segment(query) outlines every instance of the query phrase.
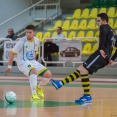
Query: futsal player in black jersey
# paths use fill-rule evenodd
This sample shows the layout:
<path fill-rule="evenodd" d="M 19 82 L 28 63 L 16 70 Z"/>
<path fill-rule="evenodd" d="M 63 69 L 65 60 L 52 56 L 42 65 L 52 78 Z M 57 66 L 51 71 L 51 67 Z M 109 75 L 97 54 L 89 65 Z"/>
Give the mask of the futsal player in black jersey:
<path fill-rule="evenodd" d="M 97 51 L 94 52 L 83 64 L 79 66 L 77 70 L 72 73 L 63 80 L 60 81 L 51 79 L 51 81 L 53 85 L 57 90 L 63 86 L 64 85 L 75 80 L 80 77 L 81 77 L 82 84 L 84 91 L 84 95 L 78 99 L 74 101 L 77 102 L 92 102 L 92 98 L 90 94 L 90 83 L 89 79 L 88 74 L 94 74 L 92 73 L 97 72 L 97 70 L 104 67 L 109 64 L 112 51 L 113 47 L 112 47 L 115 41 L 112 37 L 112 34 L 115 35 L 114 31 L 111 28 L 108 24 L 108 17 L 106 13 L 101 13 L 97 15 L 97 24 L 99 28 L 100 34 L 99 38 L 100 38 L 99 46 L 97 50 Z M 111 62 L 110 64 L 112 64 Z"/>

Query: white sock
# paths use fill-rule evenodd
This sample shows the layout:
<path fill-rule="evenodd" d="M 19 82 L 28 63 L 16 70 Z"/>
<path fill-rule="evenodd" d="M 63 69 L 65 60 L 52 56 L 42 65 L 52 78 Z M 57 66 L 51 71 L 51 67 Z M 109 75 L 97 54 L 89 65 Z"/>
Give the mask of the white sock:
<path fill-rule="evenodd" d="M 32 93 L 32 94 L 36 93 L 36 89 L 37 81 L 37 75 L 35 74 L 31 74 L 29 80 Z"/>
<path fill-rule="evenodd" d="M 43 86 L 47 84 L 50 80 L 50 78 L 41 78 L 41 80 L 38 86 L 39 88 L 43 88 Z"/>

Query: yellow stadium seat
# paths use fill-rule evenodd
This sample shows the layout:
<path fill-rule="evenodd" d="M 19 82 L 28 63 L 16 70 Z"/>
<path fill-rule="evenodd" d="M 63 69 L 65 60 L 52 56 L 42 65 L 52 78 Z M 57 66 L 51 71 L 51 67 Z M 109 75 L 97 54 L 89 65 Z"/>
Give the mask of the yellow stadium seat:
<path fill-rule="evenodd" d="M 81 17 L 81 9 L 76 9 L 74 12 L 73 16 L 71 17 L 67 17 L 66 19 L 70 20 L 75 19 L 80 19 Z"/>
<path fill-rule="evenodd" d="M 62 27 L 63 30 L 69 30 L 70 26 L 70 21 L 69 20 L 65 20 Z"/>
<path fill-rule="evenodd" d="M 113 29 L 116 29 L 117 27 L 117 19 L 114 24 Z"/>
<path fill-rule="evenodd" d="M 40 40 L 38 41 L 42 42 L 42 32 L 38 32 L 36 35 L 36 37 Z"/>
<path fill-rule="evenodd" d="M 77 30 L 78 26 L 78 20 L 73 20 L 70 27 L 70 30 Z"/>
<path fill-rule="evenodd" d="M 54 52 L 56 53 L 51 53 L 51 56 L 59 56 L 59 52 Z"/>
<path fill-rule="evenodd" d="M 98 44 L 97 43 L 95 44 L 94 45 L 92 49 L 90 54 L 93 54 L 98 48 Z"/>
<path fill-rule="evenodd" d="M 85 32 L 84 31 L 80 31 L 77 36 L 78 38 L 82 37 L 85 37 Z M 86 40 L 87 39 L 81 38 L 82 42 L 86 42 Z"/>
<path fill-rule="evenodd" d="M 97 18 L 98 10 L 97 8 L 93 8 L 91 11 L 90 16 L 90 18 Z"/>
<path fill-rule="evenodd" d="M 93 37 L 94 37 L 94 32 L 92 31 L 88 31 L 85 37 L 88 37 L 87 40 L 87 42 L 96 42 L 96 40 L 92 38 L 89 37 Z"/>
<path fill-rule="evenodd" d="M 57 32 L 53 32 L 52 36 L 50 37 L 53 38 L 57 35 Z"/>
<path fill-rule="evenodd" d="M 56 29 L 56 28 L 60 26 L 61 28 L 62 24 L 62 21 L 60 20 L 58 20 L 55 24 L 53 28 L 48 28 L 47 31 L 55 31 Z"/>
<path fill-rule="evenodd" d="M 99 42 L 99 32 L 98 30 L 95 34 L 95 36 L 98 40 Z"/>
<path fill-rule="evenodd" d="M 112 29 L 114 26 L 114 21 L 111 17 L 108 22 L 109 25 Z"/>
<path fill-rule="evenodd" d="M 81 18 L 89 18 L 89 9 L 85 8 L 82 13 Z"/>
<path fill-rule="evenodd" d="M 113 17 L 112 18 L 116 17 L 116 9 L 114 7 L 110 7 L 107 13 L 109 17 Z"/>
<path fill-rule="evenodd" d="M 86 30 L 87 28 L 86 29 L 87 25 L 87 19 L 86 21 L 85 19 L 81 21 L 78 28 L 76 29 L 79 30 Z"/>
<path fill-rule="evenodd" d="M 99 10 L 99 14 L 102 13 L 106 13 L 107 12 L 106 8 L 102 8 Z"/>
<path fill-rule="evenodd" d="M 67 35 L 68 35 L 66 31 L 63 31 L 62 33 L 67 39 Z"/>
<path fill-rule="evenodd" d="M 91 50 L 92 46 L 91 48 L 91 43 L 86 43 L 83 48 L 82 51 L 82 55 L 85 56 L 89 56 L 91 54 Z"/>
<path fill-rule="evenodd" d="M 86 28 L 86 29 L 90 29 L 93 30 L 98 29 L 98 27 L 96 23 L 96 20 L 95 19 L 91 19 L 88 24 Z"/>
<path fill-rule="evenodd" d="M 77 37 L 84 37 L 85 36 L 85 32 L 83 31 L 79 31 Z"/>
<path fill-rule="evenodd" d="M 43 37 L 42 42 L 43 40 L 43 39 L 50 38 L 50 32 L 45 32 L 43 36 Z"/>
<path fill-rule="evenodd" d="M 72 40 L 75 36 L 76 38 L 76 32 L 75 31 L 71 31 L 68 36 L 68 40 Z"/>

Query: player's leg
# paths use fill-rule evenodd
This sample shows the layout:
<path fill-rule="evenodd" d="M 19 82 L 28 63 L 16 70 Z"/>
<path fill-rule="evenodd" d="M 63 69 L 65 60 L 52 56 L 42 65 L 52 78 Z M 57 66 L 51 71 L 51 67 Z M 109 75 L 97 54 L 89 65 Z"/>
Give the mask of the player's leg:
<path fill-rule="evenodd" d="M 90 83 L 88 75 L 89 73 L 87 69 L 85 69 L 83 65 L 82 65 L 78 67 L 78 69 L 80 72 L 81 76 L 81 80 L 84 92 L 84 95 L 77 100 L 74 101 L 77 103 L 88 102 L 92 102 L 92 97 L 90 95 Z"/>
<path fill-rule="evenodd" d="M 80 71 L 82 84 L 84 91 L 84 95 L 80 98 L 77 100 L 74 101 L 77 102 L 92 102 L 92 97 L 90 95 L 90 83 L 89 79 L 88 74 L 93 74 L 91 73 L 97 72 L 98 69 L 102 68 L 108 64 L 107 60 L 101 56 L 99 52 L 97 52 L 93 54 L 83 63 L 84 64 L 77 69 Z"/>
<path fill-rule="evenodd" d="M 40 99 L 37 94 L 36 90 L 37 82 L 37 72 L 35 68 L 31 70 L 30 73 L 29 80 L 32 93 L 32 94 L 31 98 L 34 99 Z"/>
<path fill-rule="evenodd" d="M 77 70 L 75 71 L 65 78 L 66 79 L 60 80 L 54 80 L 52 79 L 50 80 L 53 85 L 57 90 L 62 87 L 62 86 L 75 80 L 80 77 L 80 72 L 81 71 Z"/>
<path fill-rule="evenodd" d="M 37 78 L 37 71 L 34 67 L 30 61 L 26 61 L 22 62 L 19 64 L 18 65 L 19 70 L 22 72 L 27 76 L 29 76 L 29 81 L 32 94 L 31 99 L 40 99 L 37 94 L 36 92 Z"/>
<path fill-rule="evenodd" d="M 45 86 L 50 80 L 51 76 L 51 72 L 48 70 L 46 71 L 45 69 L 45 72 L 42 72 L 44 73 L 39 75 L 42 76 L 41 80 L 37 86 L 36 88 L 39 96 L 42 98 L 44 98 L 44 95 L 43 91 L 44 93 L 43 86 Z"/>
<path fill-rule="evenodd" d="M 36 61 L 33 63 L 36 68 L 37 72 L 38 71 L 37 75 L 38 73 L 38 76 L 42 76 L 41 80 L 37 86 L 36 85 L 37 94 L 40 96 L 38 97 L 44 98 L 44 92 L 43 94 L 44 90 L 43 92 L 43 86 L 47 84 L 50 80 L 51 76 L 52 76 L 50 71 L 45 67 L 41 64 Z"/>
<path fill-rule="evenodd" d="M 45 85 L 49 82 L 51 77 L 52 77 L 51 73 L 49 70 L 45 71 L 45 74 L 44 72 L 42 76 L 44 77 L 41 78 L 41 82 L 39 83 L 39 87 L 43 87 Z"/>

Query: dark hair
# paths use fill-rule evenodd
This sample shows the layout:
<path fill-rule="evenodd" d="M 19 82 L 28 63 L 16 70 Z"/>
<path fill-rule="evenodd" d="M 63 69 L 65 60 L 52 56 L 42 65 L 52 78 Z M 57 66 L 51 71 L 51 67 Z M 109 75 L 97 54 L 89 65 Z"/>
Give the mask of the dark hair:
<path fill-rule="evenodd" d="M 105 13 L 101 13 L 96 16 L 99 17 L 103 20 L 106 20 L 107 24 L 108 22 L 108 15 Z"/>
<path fill-rule="evenodd" d="M 62 27 L 58 26 L 60 27 L 56 27 L 59 28 L 62 32 Z"/>
<path fill-rule="evenodd" d="M 35 29 L 34 25 L 28 25 L 26 28 L 26 29 L 35 31 Z"/>
<path fill-rule="evenodd" d="M 8 30 L 11 30 L 14 34 L 14 32 L 13 28 L 9 28 Z"/>

